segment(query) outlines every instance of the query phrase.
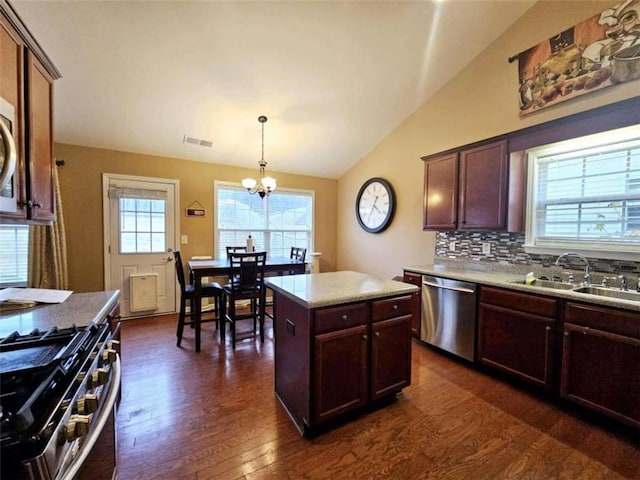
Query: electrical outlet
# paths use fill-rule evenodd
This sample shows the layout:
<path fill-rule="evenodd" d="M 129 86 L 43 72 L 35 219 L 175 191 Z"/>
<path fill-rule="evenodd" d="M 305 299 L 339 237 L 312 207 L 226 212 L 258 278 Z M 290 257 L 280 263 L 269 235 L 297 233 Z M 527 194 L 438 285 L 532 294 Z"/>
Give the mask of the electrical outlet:
<path fill-rule="evenodd" d="M 181 244 L 185 245 L 188 244 L 188 236 L 186 235 L 182 235 L 181 238 Z"/>
<path fill-rule="evenodd" d="M 455 241 L 450 241 L 449 244 L 449 251 L 455 251 L 456 247 L 456 245 Z"/>
<path fill-rule="evenodd" d="M 482 254 L 487 255 L 488 255 L 491 253 L 491 249 L 490 242 L 482 242 Z"/>

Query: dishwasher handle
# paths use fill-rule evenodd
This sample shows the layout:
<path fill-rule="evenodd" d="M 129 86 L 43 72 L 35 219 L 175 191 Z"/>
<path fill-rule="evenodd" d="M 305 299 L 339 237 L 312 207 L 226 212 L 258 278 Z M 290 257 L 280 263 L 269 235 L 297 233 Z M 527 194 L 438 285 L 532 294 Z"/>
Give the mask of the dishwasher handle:
<path fill-rule="evenodd" d="M 458 292 L 472 294 L 476 292 L 472 289 L 465 288 L 461 287 L 447 286 L 430 282 L 426 281 L 421 282 L 425 286 L 432 287 L 440 289 L 452 290 Z"/>

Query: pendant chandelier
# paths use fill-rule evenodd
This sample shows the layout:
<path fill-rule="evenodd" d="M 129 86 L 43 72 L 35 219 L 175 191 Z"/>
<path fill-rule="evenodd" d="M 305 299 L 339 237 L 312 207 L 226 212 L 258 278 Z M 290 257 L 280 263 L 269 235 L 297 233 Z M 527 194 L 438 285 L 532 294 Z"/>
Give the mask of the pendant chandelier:
<path fill-rule="evenodd" d="M 258 193 L 262 199 L 276 189 L 276 181 L 273 177 L 265 176 L 265 168 L 267 163 L 264 159 L 264 124 L 267 120 L 267 116 L 259 116 L 258 120 L 262 125 L 262 154 L 261 159 L 259 162 L 259 182 L 252 178 L 246 178 L 242 180 L 242 184 L 250 194 Z"/>

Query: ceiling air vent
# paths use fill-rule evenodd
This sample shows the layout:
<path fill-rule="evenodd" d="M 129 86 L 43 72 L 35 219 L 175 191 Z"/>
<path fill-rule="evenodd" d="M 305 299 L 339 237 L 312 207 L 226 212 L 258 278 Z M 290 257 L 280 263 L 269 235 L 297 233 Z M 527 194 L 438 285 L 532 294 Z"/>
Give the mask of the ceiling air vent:
<path fill-rule="evenodd" d="M 187 136 L 188 135 L 184 135 L 183 138 L 183 143 L 184 143 L 201 146 L 205 147 L 212 148 L 213 144 L 213 142 L 208 140 L 205 140 Z"/>

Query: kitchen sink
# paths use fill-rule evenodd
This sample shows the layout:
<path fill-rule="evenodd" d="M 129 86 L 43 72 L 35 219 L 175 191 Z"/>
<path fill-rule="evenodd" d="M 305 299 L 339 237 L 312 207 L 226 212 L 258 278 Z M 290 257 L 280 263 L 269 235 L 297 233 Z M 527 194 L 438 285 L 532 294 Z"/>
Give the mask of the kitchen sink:
<path fill-rule="evenodd" d="M 619 290 L 615 289 L 595 286 L 584 286 L 573 289 L 574 292 L 608 297 L 627 300 L 640 301 L 640 293 L 632 291 Z"/>
<path fill-rule="evenodd" d="M 546 288 L 564 290 L 571 290 L 577 287 L 572 283 L 556 281 L 536 279 L 528 285 L 532 286 Z M 527 282 L 520 280 L 513 283 L 525 284 Z"/>

